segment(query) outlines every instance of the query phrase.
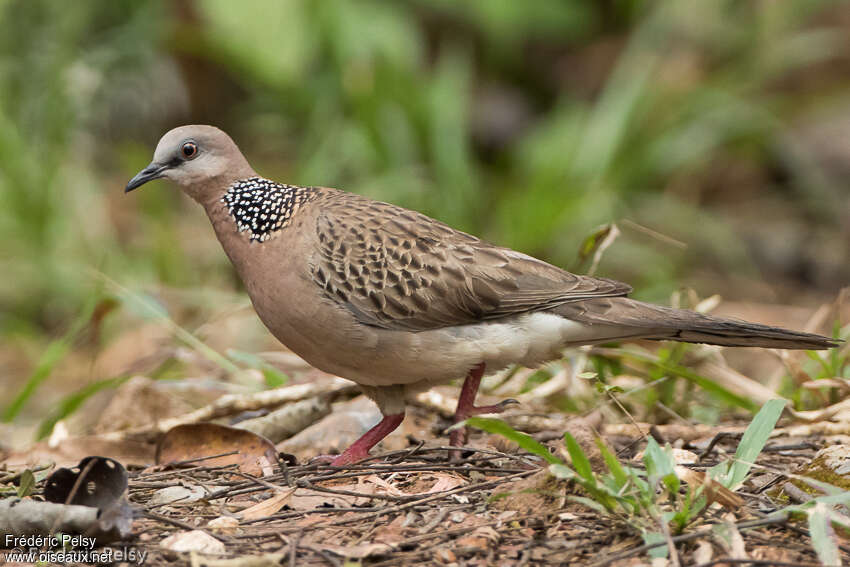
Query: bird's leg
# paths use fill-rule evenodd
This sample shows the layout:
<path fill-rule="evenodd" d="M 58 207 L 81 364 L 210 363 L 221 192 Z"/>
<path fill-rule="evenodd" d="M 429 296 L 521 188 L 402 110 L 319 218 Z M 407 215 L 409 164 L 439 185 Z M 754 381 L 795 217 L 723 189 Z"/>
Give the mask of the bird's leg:
<path fill-rule="evenodd" d="M 340 466 L 352 464 L 362 460 L 369 456 L 369 450 L 393 431 L 401 424 L 404 418 L 404 413 L 398 414 L 384 415 L 382 420 L 358 439 L 330 463 L 333 466 Z"/>
<path fill-rule="evenodd" d="M 474 403 L 486 365 L 482 362 L 477 365 L 470 370 L 463 384 L 455 413 L 453 419 L 454 423 L 459 423 L 472 416 L 490 413 L 502 413 L 509 405 L 519 403 L 513 399 L 508 399 L 494 405 L 482 406 L 475 406 Z M 450 433 L 450 445 L 455 446 L 462 446 L 467 440 L 467 427 L 453 429 Z"/>

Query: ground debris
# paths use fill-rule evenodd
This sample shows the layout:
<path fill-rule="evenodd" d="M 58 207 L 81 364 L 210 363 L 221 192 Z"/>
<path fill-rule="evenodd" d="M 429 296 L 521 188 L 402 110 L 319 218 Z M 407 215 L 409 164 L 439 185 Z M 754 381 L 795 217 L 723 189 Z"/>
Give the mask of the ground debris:
<path fill-rule="evenodd" d="M 358 564 L 363 566 L 418 565 L 526 565 L 543 564 L 602 565 L 649 564 L 644 542 L 627 524 L 587 508 L 568 497 L 580 493 L 576 487 L 552 477 L 538 464 L 521 455 L 480 447 L 458 462 L 447 461 L 447 446 L 384 453 L 349 468 L 339 469 L 319 464 L 298 465 L 261 479 L 227 476 L 234 468 L 203 465 L 181 470 L 135 472 L 130 481 L 132 500 L 143 506 L 155 495 L 157 483 L 179 482 L 218 486 L 191 513 L 187 507 L 157 509 L 159 513 L 181 522 L 209 530 L 227 517 L 227 530 L 210 530 L 226 550 L 204 564 L 239 565 L 269 564 L 322 565 Z M 817 560 L 807 540 L 791 522 L 765 522 L 748 512 L 766 504 L 762 486 L 743 492 L 744 503 L 736 514 L 713 512 L 706 523 L 674 537 L 682 564 L 692 564 L 694 559 L 731 557 L 746 549 L 747 557 L 811 563 Z M 147 544 L 154 560 L 175 561 L 174 553 L 154 543 L 186 529 L 156 519 L 142 518 L 135 529 L 153 535 Z M 792 457 L 776 452 L 766 454 L 785 468 L 812 458 L 813 449 Z M 712 526 L 725 526 L 734 546 L 719 536 Z M 180 552 L 176 558 L 188 565 L 194 556 Z M 734 443 L 734 438 L 720 440 L 717 444 Z"/>

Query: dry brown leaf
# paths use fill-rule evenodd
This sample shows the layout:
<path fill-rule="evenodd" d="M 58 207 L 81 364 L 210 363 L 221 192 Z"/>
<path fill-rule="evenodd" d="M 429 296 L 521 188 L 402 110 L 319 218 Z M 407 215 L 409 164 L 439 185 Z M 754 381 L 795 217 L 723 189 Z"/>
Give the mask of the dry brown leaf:
<path fill-rule="evenodd" d="M 148 502 L 149 506 L 157 506 L 166 504 L 185 505 L 195 502 L 207 496 L 206 490 L 202 487 L 198 485 L 182 486 L 172 486 L 160 489 L 154 492 Z"/>
<path fill-rule="evenodd" d="M 697 454 L 691 451 L 679 448 L 671 448 L 671 455 L 675 464 L 679 465 L 692 464 L 699 462 L 699 458 Z M 642 450 L 637 453 L 632 459 L 636 461 L 642 461 L 646 452 Z"/>
<path fill-rule="evenodd" d="M 407 496 L 408 494 L 388 482 L 377 475 L 371 475 L 362 480 L 365 482 L 371 483 L 380 488 L 383 489 L 383 492 L 389 495 L 398 497 Z"/>
<path fill-rule="evenodd" d="M 160 542 L 160 546 L 172 551 L 183 552 L 195 552 L 207 554 L 221 554 L 225 553 L 225 547 L 223 543 L 201 530 L 193 530 L 176 533 L 164 539 Z"/>
<path fill-rule="evenodd" d="M 749 559 L 744 540 L 736 525 L 736 520 L 733 512 L 728 512 L 723 515 L 723 523 L 715 526 L 714 532 L 718 537 L 719 542 L 725 547 L 731 558 L 740 560 Z"/>
<path fill-rule="evenodd" d="M 488 539 L 481 537 L 468 536 L 457 539 L 456 544 L 459 547 L 469 548 L 486 549 L 488 546 Z"/>
<path fill-rule="evenodd" d="M 675 469 L 677 476 L 691 486 L 695 488 L 703 485 L 707 503 L 717 502 L 728 510 L 733 511 L 739 510 L 744 504 L 742 498 L 718 482 L 713 480 L 704 472 L 677 465 Z"/>
<path fill-rule="evenodd" d="M 713 548 L 710 542 L 701 539 L 697 544 L 697 548 L 694 553 L 693 560 L 695 564 L 707 564 L 713 559 Z"/>
<path fill-rule="evenodd" d="M 156 460 L 157 464 L 164 464 L 219 455 L 236 451 L 236 453 L 204 460 L 204 464 L 210 466 L 223 466 L 236 463 L 242 472 L 258 476 L 271 476 L 277 456 L 274 446 L 270 441 L 249 431 L 211 423 L 180 425 L 169 430 L 163 437 L 157 447 Z"/>
<path fill-rule="evenodd" d="M 437 480 L 433 486 L 423 494 L 432 494 L 447 491 L 465 485 L 469 481 L 454 475 L 436 473 Z"/>
<path fill-rule="evenodd" d="M 231 516 L 221 516 L 210 520 L 207 524 L 208 528 L 224 533 L 235 533 L 240 521 L 236 518 Z"/>
<path fill-rule="evenodd" d="M 253 520 L 267 517 L 272 515 L 279 511 L 289 500 L 296 489 L 280 490 L 273 496 L 267 499 L 241 511 L 240 514 L 243 520 Z"/>
<path fill-rule="evenodd" d="M 387 524 L 382 525 L 376 528 L 371 534 L 370 541 L 374 543 L 388 544 L 394 546 L 402 543 L 408 539 L 405 533 L 406 518 L 402 515 L 398 515 L 392 521 Z"/>
<path fill-rule="evenodd" d="M 363 544 L 348 546 L 339 546 L 324 544 L 316 548 L 333 553 L 342 557 L 354 559 L 361 559 L 381 555 L 385 555 L 391 553 L 395 547 L 382 543 L 363 543 Z"/>
<path fill-rule="evenodd" d="M 270 554 L 241 556 L 230 559 L 215 559 L 195 554 L 191 555 L 191 567 L 278 567 L 283 564 L 288 557 L 288 555 L 276 553 L 268 553 Z"/>
<path fill-rule="evenodd" d="M 378 493 L 384 493 L 395 497 L 414 496 L 432 494 L 451 490 L 467 483 L 468 481 L 458 476 L 440 473 L 422 475 L 422 479 L 423 483 L 426 479 L 436 479 L 433 485 L 426 491 L 419 491 L 407 492 L 400 489 L 387 481 L 376 475 L 371 475 L 363 479 L 363 483 L 370 483 L 381 489 Z"/>

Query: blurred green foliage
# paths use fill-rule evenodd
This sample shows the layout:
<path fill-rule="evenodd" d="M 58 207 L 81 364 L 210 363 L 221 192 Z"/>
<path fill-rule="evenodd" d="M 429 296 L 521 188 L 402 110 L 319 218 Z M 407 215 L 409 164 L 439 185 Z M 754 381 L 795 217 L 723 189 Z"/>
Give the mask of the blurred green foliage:
<path fill-rule="evenodd" d="M 512 0 L 406 0 L 169 1 L 99 0 L 70 4 L 48 0 L 0 1 L 0 303 L 0 334 L 60 336 L 93 292 L 92 269 L 126 285 L 208 286 L 230 288 L 236 285 L 198 210 L 164 183 L 124 198 L 123 182 L 147 162 L 158 136 L 175 125 L 192 122 L 215 123 L 231 133 L 260 173 L 294 183 L 331 185 L 414 208 L 466 230 L 569 267 L 583 238 L 600 224 L 626 219 L 688 243 L 687 250 L 629 229 L 608 251 L 597 273 L 631 281 L 640 297 L 664 301 L 672 288 L 713 272 L 806 286 L 826 294 L 848 278 L 848 241 L 846 192 L 838 180 L 848 163 L 824 160 L 817 128 L 850 114 L 850 86 L 846 56 L 850 9 L 837 2 L 792 0 L 782 2 L 591 0 L 517 2 Z M 725 291 L 747 297 L 736 278 Z"/>

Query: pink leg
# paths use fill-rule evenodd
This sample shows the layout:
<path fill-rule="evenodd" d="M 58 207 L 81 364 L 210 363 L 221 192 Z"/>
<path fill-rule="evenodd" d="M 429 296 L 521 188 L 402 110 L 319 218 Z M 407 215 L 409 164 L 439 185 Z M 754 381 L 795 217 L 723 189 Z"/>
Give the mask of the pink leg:
<path fill-rule="evenodd" d="M 516 400 L 510 399 L 502 401 L 498 404 L 486 406 L 475 406 L 474 402 L 485 370 L 485 363 L 480 363 L 469 371 L 463 385 L 454 417 L 454 423 L 458 423 L 469 417 L 482 414 L 503 412 L 508 405 L 518 403 Z M 467 440 L 467 428 L 460 428 L 450 431 L 450 445 L 455 446 L 462 446 Z"/>
<path fill-rule="evenodd" d="M 331 466 L 340 466 L 352 464 L 362 460 L 369 456 L 369 450 L 393 431 L 401 424 L 404 418 L 404 413 L 392 415 L 385 415 L 380 422 L 358 439 L 341 454 L 331 462 Z"/>

